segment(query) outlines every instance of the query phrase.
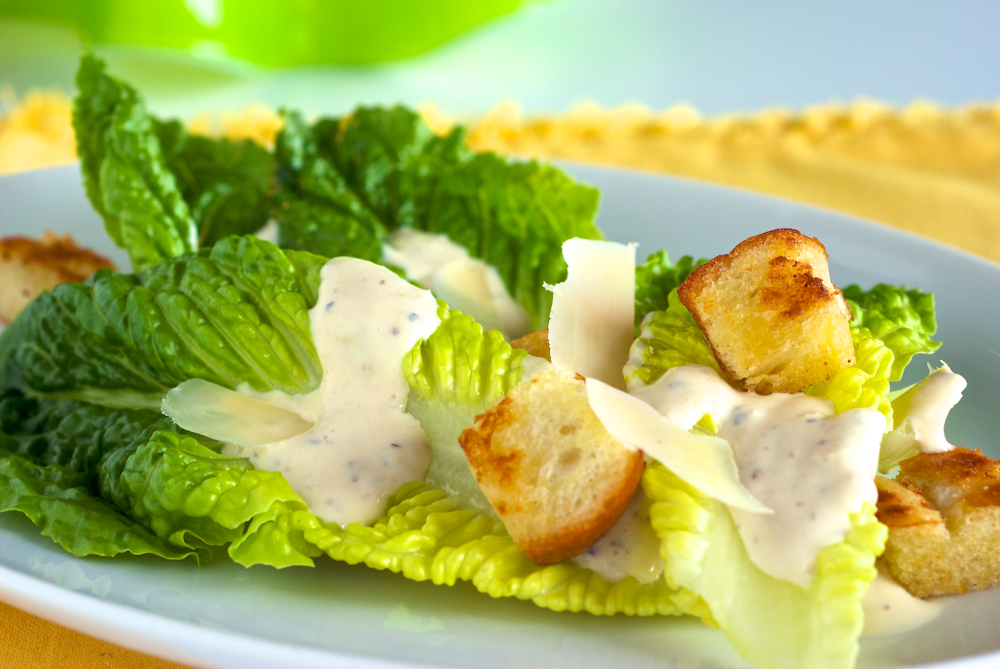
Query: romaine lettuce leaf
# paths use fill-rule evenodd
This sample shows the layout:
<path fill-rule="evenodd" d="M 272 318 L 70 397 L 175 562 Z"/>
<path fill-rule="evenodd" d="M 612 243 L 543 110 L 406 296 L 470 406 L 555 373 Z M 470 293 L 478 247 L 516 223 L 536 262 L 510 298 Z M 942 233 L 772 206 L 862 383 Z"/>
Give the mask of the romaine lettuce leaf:
<path fill-rule="evenodd" d="M 82 57 L 76 81 L 79 92 L 74 104 L 73 120 L 86 190 L 93 206 L 104 219 L 107 231 L 115 243 L 128 251 L 135 269 L 143 269 L 161 260 L 197 250 L 197 226 L 171 172 L 167 168 L 155 131 L 153 121 L 135 90 L 118 80 L 107 75 L 102 61 L 88 53 Z"/>
<path fill-rule="evenodd" d="M 172 173 L 197 225 L 199 247 L 211 247 L 219 240 L 230 235 L 252 234 L 261 229 L 267 221 L 272 204 L 269 192 L 274 166 L 273 156 L 268 150 L 250 140 L 232 141 L 224 138 L 216 139 L 190 135 L 179 121 L 159 121 L 154 118 L 154 129 L 160 144 L 166 167 Z"/>
<path fill-rule="evenodd" d="M 104 62 L 89 53 L 82 57 L 77 77 L 78 95 L 74 103 L 73 119 L 84 182 L 91 203 L 104 220 L 107 231 L 115 243 L 128 251 L 135 270 L 145 269 L 162 260 L 189 253 L 229 235 L 255 232 L 265 224 L 270 208 L 269 183 L 273 170 L 273 158 L 267 150 L 249 141 L 238 142 L 190 136 L 178 121 L 161 122 L 148 113 L 140 96 L 131 86 L 106 74 Z"/>
<path fill-rule="evenodd" d="M 316 302 L 322 258 L 299 252 L 284 252 L 253 237 L 230 237 L 196 254 L 170 259 L 134 276 L 102 271 L 83 284 L 64 284 L 36 299 L 0 336 L 0 450 L 18 470 L 0 482 L 0 494 L 10 501 L 4 508 L 23 511 L 45 527 L 59 543 L 71 542 L 78 553 L 109 554 L 126 550 L 178 557 L 193 554 L 202 563 L 212 555 L 209 546 L 232 542 L 231 555 L 243 564 L 262 562 L 276 566 L 311 563 L 310 557 L 320 554 L 302 539 L 305 505 L 279 474 L 253 471 L 245 460 L 222 457 L 213 451 L 220 446 L 208 440 L 173 434 L 178 429 L 158 411 L 166 390 L 190 378 L 205 378 L 230 388 L 245 383 L 258 390 L 304 393 L 314 389 L 323 375 L 312 343 L 308 310 Z M 75 521 L 87 529 L 86 541 L 63 535 Z M 122 543 L 124 532 L 133 532 L 137 544 Z M 71 472 L 72 481 L 60 486 Z"/>
<path fill-rule="evenodd" d="M 513 298 L 527 310 L 537 328 L 545 327 L 552 298 L 542 283 L 559 283 L 566 274 L 560 249 L 563 241 L 573 237 L 602 238 L 593 221 L 597 203 L 597 191 L 574 181 L 558 169 L 535 162 L 512 162 L 490 153 L 473 154 L 463 149 L 461 129 L 443 137 L 435 136 L 414 112 L 399 108 L 360 108 L 348 119 L 324 119 L 309 127 L 297 114 L 285 112 L 285 126 L 276 144 L 280 206 L 275 210 L 282 246 L 328 255 L 352 255 L 379 262 L 385 238 L 401 225 L 446 236 L 496 268 Z"/>
<path fill-rule="evenodd" d="M 311 128 L 297 112 L 282 112 L 283 128 L 276 140 L 276 172 L 279 189 L 276 197 L 281 204 L 275 210 L 275 217 L 279 224 L 279 244 L 284 248 L 306 250 L 329 257 L 352 256 L 379 263 L 387 231 L 385 227 L 351 187 L 337 169 L 334 161 L 317 138 L 331 134 L 330 124 L 337 125 L 332 121 L 324 121 Z"/>
<path fill-rule="evenodd" d="M 485 411 L 521 379 L 526 351 L 511 347 L 497 331 L 484 332 L 482 327 L 469 316 L 441 307 L 438 315 L 442 322 L 429 338 L 418 343 L 404 359 L 403 370 L 410 387 L 407 411 L 417 418 L 430 439 L 432 456 L 425 478 L 430 484 L 453 495 L 467 505 L 495 518 L 493 511 L 471 473 L 467 460 L 458 442 L 460 433 L 473 424 L 475 416 Z"/>
<path fill-rule="evenodd" d="M 863 621 L 861 599 L 876 574 L 875 559 L 883 550 L 888 530 L 875 519 L 875 506 L 868 504 L 850 517 L 852 525 L 843 542 L 824 548 L 818 556 L 816 577 L 807 589 L 766 575 L 750 561 L 728 509 L 723 504 L 704 495 L 676 477 L 660 464 L 654 462 L 645 472 L 642 486 L 653 502 L 651 513 L 653 527 L 661 538 L 666 580 L 672 587 L 696 593 L 742 658 L 760 668 L 797 667 L 848 669 L 854 665 Z"/>
<path fill-rule="evenodd" d="M 50 538 L 64 549 L 76 556 L 99 555 L 108 557 L 127 552 L 135 555 L 152 554 L 168 559 L 177 560 L 193 555 L 200 563 L 209 556 L 173 546 L 117 511 L 113 507 L 90 493 L 86 476 L 56 464 L 41 466 L 18 455 L 0 456 L 0 512 L 17 511 L 23 513 Z"/>
<path fill-rule="evenodd" d="M 308 563 L 320 552 L 302 539 L 302 530 L 287 526 L 286 518 L 298 518 L 307 507 L 280 474 L 254 471 L 246 459 L 220 456 L 214 450 L 222 445 L 173 433 L 173 422 L 153 411 L 116 409 L 78 402 L 30 398 L 18 389 L 8 388 L 0 397 L 0 509 L 25 512 L 49 536 L 76 555 L 113 555 L 121 552 L 152 553 L 175 560 L 192 554 L 200 564 L 212 558 L 209 547 L 232 542 L 231 557 L 245 565 L 263 563 L 278 567 Z"/>
<path fill-rule="evenodd" d="M 394 496 L 384 517 L 369 527 L 354 522 L 341 530 L 340 526 L 319 527 L 305 531 L 304 537 L 335 559 L 352 564 L 362 563 L 377 569 L 387 569 L 417 581 L 429 580 L 438 585 L 454 585 L 458 580 L 470 581 L 479 591 L 494 597 L 513 597 L 532 601 L 539 606 L 557 611 L 586 611 L 596 615 L 656 615 L 702 614 L 704 610 L 688 592 L 670 587 L 661 579 L 643 585 L 630 576 L 616 583 L 609 583 L 593 572 L 570 561 L 542 567 L 536 565 L 520 551 L 498 521 L 467 506 L 457 499 L 422 482 L 415 482 L 404 486 Z"/>
<path fill-rule="evenodd" d="M 254 470 L 248 459 L 221 455 L 200 444 L 197 439 L 168 432 L 157 432 L 129 458 L 121 476 L 122 486 L 129 496 L 132 517 L 178 548 L 194 550 L 236 542 L 231 554 L 246 566 L 251 555 L 255 562 L 264 562 L 273 566 L 312 565 L 312 558 L 321 553 L 294 535 L 276 533 L 266 523 L 287 514 L 307 510 L 307 506 L 293 490 L 280 473 Z M 272 537 L 266 542 L 257 541 L 252 535 L 264 528 Z M 251 530 L 245 533 L 246 524 L 252 521 Z"/>
<path fill-rule="evenodd" d="M 893 351 L 879 340 L 861 334 L 856 341 L 856 359 L 853 365 L 839 371 L 829 382 L 804 389 L 807 394 L 818 397 L 827 397 L 833 404 L 837 414 L 856 408 L 875 408 L 884 415 L 887 421 L 887 429 L 893 429 L 892 406 L 889 400 L 889 381 L 894 365 Z"/>
<path fill-rule="evenodd" d="M 901 378 L 904 370 L 914 355 L 920 353 L 933 353 L 941 344 L 929 338 L 936 330 L 934 295 L 917 290 L 883 284 L 878 284 L 868 291 L 863 291 L 857 286 L 849 286 L 842 290 L 852 310 L 854 319 L 851 325 L 856 347 L 865 337 L 880 340 L 893 352 L 894 360 L 889 381 L 896 381 Z"/>
<path fill-rule="evenodd" d="M 679 300 L 675 288 L 668 294 L 668 308 L 647 314 L 642 323 L 640 335 L 632 345 L 628 362 L 623 370 L 627 383 L 639 382 L 646 385 L 653 383 L 671 368 L 692 364 L 708 366 L 722 373 L 709 343 L 689 312 Z"/>
<path fill-rule="evenodd" d="M 652 522 L 662 541 L 668 584 L 695 594 L 744 659 L 760 667 L 852 667 L 857 653 L 857 640 L 863 622 L 860 600 L 876 573 L 873 562 L 883 549 L 887 529 L 874 518 L 874 508 L 868 505 L 851 516 L 852 527 L 842 543 L 824 548 L 818 557 L 816 577 L 807 589 L 763 574 L 750 560 L 727 507 L 681 481 L 658 462 L 648 466 L 643 479 L 644 489 L 653 501 Z M 718 369 L 707 341 L 673 294 L 667 311 L 656 312 L 645 319 L 642 336 L 634 343 L 626 373 L 631 383 L 651 384 L 669 368 L 686 364 L 703 364 Z M 888 378 L 893 366 L 893 352 L 880 341 L 864 335 L 858 339 L 855 365 L 840 371 L 829 383 L 807 389 L 808 394 L 830 398 L 838 413 L 854 408 L 875 407 L 892 423 Z"/>
<path fill-rule="evenodd" d="M 100 493 L 99 479 L 101 468 L 108 455 L 116 450 L 129 448 L 133 443 L 147 441 L 155 430 L 173 430 L 172 421 L 157 412 L 141 410 L 119 409 L 78 402 L 34 398 L 15 388 L 8 388 L 0 392 L 0 449 L 19 455 L 38 465 L 59 465 L 82 476 L 92 494 Z"/>
<path fill-rule="evenodd" d="M 64 283 L 33 301 L 0 336 L 0 384 L 17 378 L 37 393 L 117 407 L 158 409 L 167 390 L 190 378 L 202 378 L 232 389 L 243 383 L 259 391 L 279 390 L 293 394 L 308 392 L 317 387 L 322 373 L 310 336 L 308 310 L 315 302 L 323 258 L 300 252 L 283 252 L 267 242 L 248 236 L 223 239 L 211 249 L 166 261 L 136 275 L 124 275 L 101 269 L 83 284 Z"/>
<path fill-rule="evenodd" d="M 645 263 L 636 267 L 635 318 L 637 327 L 639 327 L 646 315 L 653 312 L 667 310 L 669 306 L 669 297 L 694 269 L 707 262 L 707 259 L 694 260 L 691 256 L 684 256 L 675 264 L 671 263 L 666 250 L 662 250 L 649 256 Z"/>
<path fill-rule="evenodd" d="M 391 499 L 385 516 L 369 527 L 356 522 L 345 527 L 317 525 L 305 531 L 303 537 L 337 560 L 398 572 L 411 579 L 449 585 L 464 579 L 492 597 L 517 597 L 557 611 L 588 611 L 595 614 L 676 615 L 687 612 L 695 600 L 687 593 L 668 588 L 662 579 L 643 585 L 630 576 L 614 584 L 571 561 L 539 568 L 516 547 L 476 484 L 457 440 L 462 430 L 472 424 L 475 416 L 501 398 L 523 375 L 526 353 L 507 344 L 497 331 L 486 332 L 470 317 L 441 307 L 441 324 L 435 333 L 412 349 L 403 366 L 410 388 L 407 410 L 418 418 L 431 439 L 432 458 L 425 482 L 405 484 Z M 449 486 L 447 493 L 433 484 Z M 300 517 L 301 526 L 308 526 L 308 520 Z"/>

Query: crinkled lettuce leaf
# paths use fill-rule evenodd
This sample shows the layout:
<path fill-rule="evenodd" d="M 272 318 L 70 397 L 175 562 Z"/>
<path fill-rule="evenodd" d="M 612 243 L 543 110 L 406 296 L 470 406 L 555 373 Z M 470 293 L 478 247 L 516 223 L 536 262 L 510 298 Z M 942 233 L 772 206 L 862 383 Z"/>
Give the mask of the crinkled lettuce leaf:
<path fill-rule="evenodd" d="M 154 119 L 154 130 L 160 144 L 166 167 L 172 173 L 197 225 L 199 247 L 210 247 L 222 238 L 232 235 L 252 234 L 261 229 L 268 220 L 272 203 L 269 193 L 274 167 L 273 154 L 251 140 L 232 141 L 224 138 L 216 139 L 191 135 L 179 121 L 161 121 Z"/>
<path fill-rule="evenodd" d="M 887 429 L 891 429 L 893 424 L 891 403 L 889 399 L 889 382 L 894 366 L 894 358 L 893 351 L 879 340 L 863 335 L 858 338 L 856 345 L 856 359 L 853 365 L 839 371 L 829 382 L 807 388 L 804 392 L 810 395 L 829 399 L 838 414 L 850 409 L 861 408 L 875 408 L 884 415 L 887 421 Z"/>
<path fill-rule="evenodd" d="M 479 591 L 494 597 L 517 597 L 555 611 L 586 611 L 596 615 L 676 615 L 701 612 L 697 600 L 686 591 L 673 589 L 662 579 L 644 585 L 631 576 L 612 584 L 593 572 L 570 561 L 548 566 L 537 566 L 518 549 L 501 524 L 492 517 L 467 506 L 458 499 L 421 482 L 404 485 L 394 496 L 384 517 L 369 527 L 355 522 L 342 529 L 337 525 L 306 530 L 304 537 L 336 560 L 397 572 L 415 581 L 430 581 L 439 585 L 453 585 L 460 580 L 471 582 Z"/>
<path fill-rule="evenodd" d="M 407 411 L 418 419 L 430 439 L 432 456 L 425 478 L 427 482 L 455 496 L 466 504 L 494 517 L 492 509 L 471 473 L 466 457 L 458 442 L 461 432 L 472 425 L 476 416 L 484 412 L 521 380 L 526 351 L 512 348 L 498 331 L 484 331 L 481 325 L 467 315 L 442 307 L 439 311 L 440 325 L 430 337 L 418 343 L 403 360 L 403 370 L 410 387 Z"/>
<path fill-rule="evenodd" d="M 826 547 L 818 555 L 816 576 L 807 589 L 772 577 L 759 570 L 750 560 L 728 509 L 680 480 L 656 462 L 645 471 L 642 486 L 652 501 L 651 520 L 661 540 L 667 582 L 674 587 L 696 593 L 711 612 L 711 617 L 742 657 L 762 669 L 785 667 L 809 667 L 813 669 L 851 669 L 858 653 L 858 639 L 863 625 L 862 598 L 876 575 L 875 559 L 883 550 L 888 530 L 875 519 L 875 507 L 869 503 L 851 517 L 852 526 L 843 542 Z"/>
<path fill-rule="evenodd" d="M 691 256 L 684 256 L 675 264 L 671 263 L 666 250 L 662 250 L 649 256 L 645 263 L 636 267 L 635 318 L 637 328 L 648 313 L 667 310 L 669 306 L 669 297 L 694 269 L 707 262 L 707 259 L 694 260 Z"/>
<path fill-rule="evenodd" d="M 122 514 L 111 505 L 90 493 L 88 477 L 57 464 L 38 465 L 19 455 L 0 456 L 0 512 L 17 511 L 26 515 L 47 537 L 75 556 L 97 555 L 109 557 L 123 553 L 138 555 L 152 554 L 174 561 L 194 555 L 200 562 L 203 558 L 194 551 L 174 546 L 149 531 L 145 527 Z"/>
<path fill-rule="evenodd" d="M 246 458 L 221 455 L 199 443 L 197 439 L 168 432 L 156 432 L 148 442 L 138 448 L 126 463 L 121 476 L 121 483 L 129 498 L 131 517 L 147 526 L 158 536 L 181 549 L 197 550 L 203 547 L 232 544 L 229 555 L 246 566 L 256 561 L 279 567 L 313 564 L 311 558 L 321 553 L 301 539 L 301 531 L 274 532 L 269 523 L 280 523 L 283 516 L 305 511 L 307 507 L 280 473 L 255 470 Z M 267 539 L 256 536 L 259 531 L 268 535 Z M 251 523 L 251 531 L 246 531 L 247 523 Z"/>
<path fill-rule="evenodd" d="M 92 493 L 100 494 L 100 478 L 110 455 L 114 452 L 148 440 L 156 430 L 173 430 L 172 421 L 155 411 L 112 408 L 81 402 L 35 398 L 16 388 L 7 388 L 0 393 L 0 450 L 19 455 L 38 465 L 59 465 L 82 476 Z"/>
<path fill-rule="evenodd" d="M 35 299 L 0 336 L 0 384 L 17 378 L 37 393 L 111 406 L 158 410 L 165 392 L 189 378 L 202 378 L 232 389 L 243 383 L 259 391 L 279 390 L 293 394 L 313 391 L 323 375 L 309 331 L 308 309 L 315 303 L 323 258 L 300 252 L 286 252 L 251 236 L 225 238 L 209 250 L 168 260 L 132 276 L 101 269 L 82 284 L 65 283 Z"/>
<path fill-rule="evenodd" d="M 941 344 L 929 338 L 936 332 L 934 296 L 921 290 L 883 284 L 878 284 L 868 291 L 864 291 L 857 286 L 849 286 L 843 290 L 854 317 L 851 327 L 856 347 L 863 338 L 879 339 L 893 352 L 894 360 L 889 381 L 896 381 L 901 378 L 904 370 L 914 355 L 920 353 L 933 353 Z"/>
<path fill-rule="evenodd" d="M 277 138 L 276 153 L 280 206 L 274 210 L 280 227 L 280 245 L 327 255 L 352 255 L 379 263 L 386 238 L 394 230 L 404 226 L 446 236 L 497 269 L 509 292 L 526 310 L 537 328 L 545 327 L 552 297 L 542 284 L 563 281 L 566 266 L 561 253 L 561 242 L 574 237 L 601 239 L 594 222 L 598 197 L 597 190 L 577 183 L 562 171 L 538 162 L 513 162 L 491 153 L 474 154 L 463 148 L 463 132 L 459 127 L 443 138 L 433 134 L 416 113 L 396 106 L 392 108 L 360 108 L 346 119 L 323 119 L 310 126 L 297 113 L 285 112 L 285 127 Z"/>
<path fill-rule="evenodd" d="M 666 309 L 649 314 L 643 319 L 640 334 L 631 347 L 628 361 L 623 371 L 627 381 L 650 385 L 671 368 L 693 364 L 709 366 L 722 374 L 712 348 L 691 315 L 678 298 L 674 287 L 668 295 L 668 305 Z"/>
<path fill-rule="evenodd" d="M 478 487 L 457 441 L 460 433 L 523 377 L 526 352 L 510 347 L 496 331 L 486 332 L 470 317 L 443 307 L 439 313 L 441 324 L 433 335 L 416 345 L 404 360 L 403 369 L 410 387 L 407 410 L 420 420 L 431 441 L 432 458 L 425 481 L 404 485 L 394 496 L 384 517 L 372 525 L 322 526 L 306 531 L 304 537 L 336 560 L 399 572 L 410 579 L 450 585 L 464 579 L 492 597 L 517 597 L 557 611 L 588 611 L 594 614 L 675 615 L 688 612 L 695 599 L 687 593 L 666 586 L 662 579 L 643 585 L 630 576 L 614 584 L 571 561 L 539 568 L 517 548 Z"/>
<path fill-rule="evenodd" d="M 174 176 L 167 167 L 154 128 L 154 122 L 134 88 L 106 74 L 104 62 L 87 53 L 81 60 L 76 82 L 79 93 L 74 104 L 73 121 L 86 191 L 95 209 L 104 218 L 106 229 L 114 242 L 129 252 L 134 268 L 143 269 L 161 260 L 197 250 L 198 230 L 189 207 L 182 196 Z"/>
<path fill-rule="evenodd" d="M 83 284 L 64 284 L 34 300 L 0 336 L 0 452 L 18 472 L 0 482 L 0 493 L 12 500 L 4 509 L 25 511 L 38 524 L 60 523 L 50 534 L 61 543 L 73 541 L 74 550 L 103 555 L 128 550 L 209 560 L 212 546 L 231 542 L 231 556 L 243 564 L 262 562 L 276 566 L 309 564 L 318 551 L 303 540 L 300 520 L 307 507 L 278 474 L 254 471 L 245 460 L 224 457 L 215 452 L 220 445 L 193 435 L 176 435 L 177 427 L 158 410 L 164 394 L 172 387 L 191 378 L 202 378 L 233 388 L 244 383 L 260 391 L 308 392 L 318 385 L 322 372 L 311 339 L 308 310 L 316 302 L 322 258 L 300 252 L 285 252 L 250 236 L 224 238 L 211 249 L 165 261 L 133 276 L 100 271 Z M 17 480 L 62 481 L 60 471 L 74 474 L 66 486 L 34 484 L 28 503 Z M 76 521 L 88 534 L 79 540 L 59 534 Z M 122 549 L 121 528 L 130 528 L 140 544 Z M 101 518 L 106 519 L 107 541 L 102 538 Z"/>
<path fill-rule="evenodd" d="M 248 141 L 239 142 L 190 136 L 178 122 L 162 122 L 149 114 L 140 95 L 131 86 L 107 74 L 104 62 L 89 53 L 83 56 L 77 76 L 78 95 L 74 103 L 73 120 L 84 183 L 89 199 L 103 219 L 111 240 L 128 252 L 135 270 L 146 269 L 159 261 L 190 253 L 203 245 L 208 246 L 227 235 L 254 232 L 265 224 L 270 207 L 269 185 L 274 163 L 269 151 Z"/>

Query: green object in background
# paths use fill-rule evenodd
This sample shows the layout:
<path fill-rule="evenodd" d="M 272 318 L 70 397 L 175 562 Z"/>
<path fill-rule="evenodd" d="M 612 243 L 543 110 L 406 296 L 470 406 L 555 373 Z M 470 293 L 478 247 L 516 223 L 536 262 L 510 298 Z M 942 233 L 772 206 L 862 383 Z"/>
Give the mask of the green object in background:
<path fill-rule="evenodd" d="M 0 0 L 0 17 L 43 21 L 75 28 L 83 40 L 96 44 L 130 44 L 187 49 L 202 55 L 240 58 L 263 66 L 283 66 L 319 63 L 362 64 L 400 59 L 425 52 L 485 22 L 514 11 L 524 0 L 85 0 Z"/>

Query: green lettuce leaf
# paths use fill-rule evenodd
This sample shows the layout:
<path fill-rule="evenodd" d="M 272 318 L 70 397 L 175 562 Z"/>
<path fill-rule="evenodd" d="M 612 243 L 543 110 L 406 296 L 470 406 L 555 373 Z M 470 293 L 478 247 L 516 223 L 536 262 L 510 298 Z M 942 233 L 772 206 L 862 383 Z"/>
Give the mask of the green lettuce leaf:
<path fill-rule="evenodd" d="M 0 336 L 0 384 L 18 379 L 37 393 L 111 406 L 157 410 L 167 390 L 190 378 L 202 378 L 232 389 L 243 383 L 259 391 L 279 390 L 293 394 L 308 392 L 318 386 L 322 373 L 310 336 L 308 310 L 315 302 L 323 258 L 300 252 L 283 252 L 267 242 L 248 236 L 223 239 L 210 250 L 165 261 L 137 275 L 124 275 L 101 269 L 83 284 L 64 283 L 34 300 Z"/>
<path fill-rule="evenodd" d="M 162 122 L 154 119 L 154 129 L 160 144 L 167 169 L 172 173 L 197 225 L 199 247 L 210 247 L 222 238 L 232 235 L 252 234 L 261 229 L 267 222 L 272 204 L 269 193 L 274 164 L 273 156 L 269 151 L 250 140 L 234 141 L 190 135 L 179 121 Z"/>
<path fill-rule="evenodd" d="M 469 159 L 473 154 L 464 146 L 465 133 L 463 128 L 457 127 L 446 136 L 438 137 L 422 120 L 416 112 L 401 106 L 388 107 L 358 107 L 346 118 L 320 120 L 314 127 L 317 144 L 326 150 L 325 157 L 332 162 L 353 192 L 357 194 L 388 231 L 402 227 L 420 227 L 420 222 L 428 217 L 427 207 L 432 205 L 432 193 L 440 187 L 440 182 L 449 168 Z"/>
<path fill-rule="evenodd" d="M 643 488 L 653 501 L 651 512 L 653 527 L 661 538 L 667 582 L 674 587 L 696 593 L 711 612 L 711 617 L 745 660 L 761 668 L 798 667 L 845 669 L 853 667 L 858 651 L 858 640 L 863 622 L 861 599 L 876 575 L 875 559 L 883 550 L 888 530 L 875 519 L 875 507 L 869 504 L 850 517 L 852 525 L 843 542 L 824 548 L 818 556 L 816 577 L 807 589 L 774 578 L 760 571 L 749 558 L 728 509 L 678 479 L 657 462 L 647 468 L 643 478 Z"/>
<path fill-rule="evenodd" d="M 851 326 L 856 346 L 860 340 L 867 337 L 880 340 L 893 352 L 894 359 L 889 381 L 898 381 L 914 355 L 920 353 L 933 353 L 941 344 L 929 338 L 936 332 L 934 296 L 916 289 L 880 284 L 866 292 L 855 286 L 849 286 L 842 291 L 850 306 L 854 317 Z"/>
<path fill-rule="evenodd" d="M 82 57 L 76 81 L 79 92 L 74 104 L 73 121 L 85 186 L 92 204 L 105 221 L 106 228 L 114 243 L 128 251 L 134 268 L 143 269 L 159 261 L 196 250 L 198 238 L 197 225 L 173 175 L 167 167 L 155 131 L 153 120 L 135 90 L 105 73 L 105 64 L 90 53 Z"/>
<path fill-rule="evenodd" d="M 248 459 L 221 455 L 202 445 L 197 439 L 166 432 L 156 432 L 150 441 L 138 448 L 128 460 L 121 476 L 122 487 L 129 496 L 132 517 L 178 548 L 192 550 L 234 542 L 230 553 L 237 561 L 249 567 L 250 559 L 277 567 L 313 564 L 311 558 L 321 553 L 301 539 L 301 533 L 275 533 L 269 523 L 286 515 L 306 511 L 307 507 L 280 473 L 254 470 Z M 269 540 L 261 541 L 254 535 L 263 528 L 271 535 Z M 251 531 L 244 531 L 251 520 Z"/>
<path fill-rule="evenodd" d="M 91 494 L 86 476 L 56 464 L 40 466 L 19 455 L 0 456 L 0 512 L 17 511 L 25 514 L 48 537 L 74 556 L 97 555 L 108 557 L 127 552 L 136 555 L 151 554 L 173 560 L 194 556 L 201 563 L 209 556 L 173 546 L 119 512 L 109 504 Z"/>
<path fill-rule="evenodd" d="M 38 298 L 0 335 L 0 455 L 13 458 L 18 471 L 0 482 L 0 494 L 11 500 L 3 509 L 22 511 L 44 526 L 60 523 L 49 535 L 80 553 L 105 555 L 127 550 L 176 557 L 194 554 L 201 564 L 212 556 L 210 546 L 231 542 L 231 555 L 243 564 L 261 562 L 275 566 L 310 563 L 319 552 L 302 538 L 302 520 L 306 507 L 280 475 L 254 471 L 246 461 L 217 455 L 219 444 L 173 433 L 178 429 L 158 411 L 165 392 L 188 378 L 205 378 L 230 388 L 245 384 L 260 391 L 308 392 L 318 385 L 322 372 L 312 342 L 307 310 L 316 302 L 322 258 L 299 252 L 284 252 L 253 237 L 230 237 L 199 253 L 166 260 L 134 276 L 101 271 L 83 284 L 64 284 Z M 75 521 L 87 531 L 85 538 L 62 536 Z M 74 479 L 62 486 L 64 478 L 48 479 L 61 473 L 73 473 Z M 122 543 L 127 530 L 138 544 Z"/>
<path fill-rule="evenodd" d="M 273 171 L 273 158 L 267 150 L 249 141 L 236 142 L 191 136 L 178 121 L 162 122 L 149 114 L 139 94 L 129 85 L 107 74 L 104 62 L 89 53 L 82 57 L 77 77 L 78 95 L 74 103 L 73 121 L 84 182 L 89 199 L 103 219 L 111 240 L 128 252 L 135 270 L 142 270 L 164 260 L 189 253 L 229 235 L 255 232 L 265 224 L 271 207 L 269 184 Z"/>
<path fill-rule="evenodd" d="M 694 269 L 707 262 L 707 259 L 694 260 L 691 256 L 684 256 L 675 264 L 671 264 L 667 251 L 662 250 L 649 256 L 645 263 L 636 267 L 635 317 L 638 328 L 647 314 L 654 312 L 667 310 L 669 306 L 669 297 Z"/>
<path fill-rule="evenodd" d="M 306 531 L 304 537 L 336 560 L 392 571 L 416 581 L 430 581 L 439 585 L 453 585 L 460 580 L 471 582 L 479 591 L 494 597 L 515 597 L 555 611 L 586 611 L 596 615 L 678 615 L 705 611 L 688 592 L 670 587 L 662 579 L 643 585 L 630 576 L 613 584 L 571 561 L 543 567 L 536 565 L 519 550 L 500 523 L 490 516 L 468 507 L 459 500 L 422 482 L 404 485 L 394 496 L 384 517 L 369 527 L 355 522 L 342 529 L 338 526 L 318 527 Z"/>
<path fill-rule="evenodd" d="M 442 307 L 438 315 L 442 322 L 429 338 L 418 343 L 403 360 L 403 370 L 410 387 L 407 410 L 420 421 L 431 442 L 432 458 L 424 479 L 431 484 L 455 496 L 468 505 L 490 515 L 493 511 L 470 471 L 466 457 L 458 442 L 461 432 L 472 425 L 476 416 L 484 412 L 519 382 L 523 373 L 526 351 L 512 348 L 498 331 L 484 332 L 482 326 L 470 317 Z"/>
<path fill-rule="evenodd" d="M 375 262 L 380 261 L 387 230 L 336 169 L 334 160 L 317 140 L 317 136 L 328 136 L 333 121 L 321 122 L 311 128 L 298 113 L 283 112 L 284 125 L 276 140 L 276 171 L 279 188 L 277 195 L 280 205 L 275 210 L 275 217 L 279 224 L 279 243 L 282 247 L 309 251 L 329 257 L 352 256 Z"/>
<path fill-rule="evenodd" d="M 403 226 L 444 235 L 496 268 L 513 298 L 524 307 L 537 327 L 545 327 L 552 296 L 542 285 L 558 283 L 566 277 L 560 244 L 571 237 L 602 238 L 593 221 L 598 200 L 597 190 L 578 184 L 557 168 L 535 162 L 512 162 L 491 153 L 473 154 L 462 148 L 463 138 L 460 128 L 443 138 L 433 134 L 416 114 L 400 107 L 388 109 L 360 108 L 348 119 L 324 119 L 309 127 L 298 114 L 285 112 L 285 127 L 277 139 L 276 154 L 280 206 L 274 212 L 280 226 L 280 245 L 330 256 L 351 255 L 379 262 L 383 245 L 390 232 Z"/>
<path fill-rule="evenodd" d="M 19 389 L 8 388 L 0 392 L 0 449 L 19 455 L 38 465 L 58 464 L 82 476 L 92 493 L 99 493 L 98 479 L 102 463 L 108 454 L 146 440 L 157 430 L 172 430 L 172 422 L 157 412 L 149 411 L 110 408 L 81 402 L 40 399 L 29 396 Z"/>
<path fill-rule="evenodd" d="M 893 351 L 879 340 L 863 335 L 856 340 L 856 359 L 854 365 L 839 371 L 829 382 L 806 388 L 805 393 L 814 396 L 828 398 L 833 404 L 837 414 L 856 408 L 875 408 L 887 418 L 887 429 L 893 429 L 892 407 L 889 397 L 889 382 L 894 366 Z"/>
<path fill-rule="evenodd" d="M 640 334 L 631 347 L 629 359 L 623 371 L 627 381 L 650 385 L 671 368 L 692 364 L 708 366 L 722 373 L 709 343 L 689 312 L 678 299 L 675 287 L 668 294 L 668 308 L 648 314 L 642 322 Z"/>

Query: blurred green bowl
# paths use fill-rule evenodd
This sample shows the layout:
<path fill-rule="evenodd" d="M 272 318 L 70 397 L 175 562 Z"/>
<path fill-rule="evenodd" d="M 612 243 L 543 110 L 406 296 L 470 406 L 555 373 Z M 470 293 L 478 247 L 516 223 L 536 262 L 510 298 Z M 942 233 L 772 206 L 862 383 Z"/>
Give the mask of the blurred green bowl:
<path fill-rule="evenodd" d="M 0 0 L 0 17 L 43 21 L 73 27 L 84 41 L 96 44 L 132 44 L 185 49 L 208 56 L 234 57 L 265 66 L 284 66 L 321 63 L 362 64 L 400 59 L 425 52 L 480 24 L 515 10 L 525 0 Z"/>

